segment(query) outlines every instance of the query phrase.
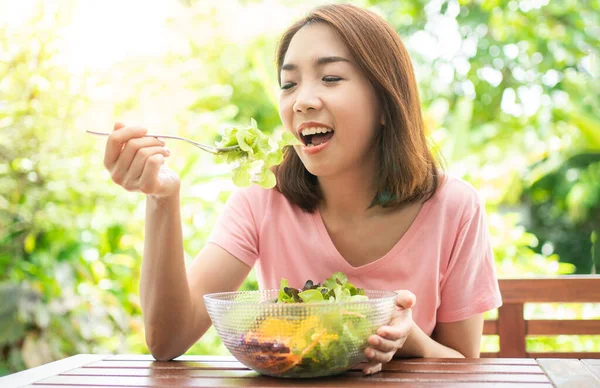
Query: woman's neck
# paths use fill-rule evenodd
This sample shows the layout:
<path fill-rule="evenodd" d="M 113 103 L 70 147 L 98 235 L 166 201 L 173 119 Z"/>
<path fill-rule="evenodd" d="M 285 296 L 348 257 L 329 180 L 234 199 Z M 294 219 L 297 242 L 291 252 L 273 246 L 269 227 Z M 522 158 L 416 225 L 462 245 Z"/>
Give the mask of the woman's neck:
<path fill-rule="evenodd" d="M 319 184 L 323 194 L 323 201 L 319 206 L 320 212 L 330 215 L 336 218 L 348 221 L 359 220 L 376 215 L 386 211 L 379 207 L 370 207 L 376 192 L 376 187 L 374 177 L 370 169 L 364 168 L 360 170 L 349 170 L 342 174 L 339 174 L 334 177 L 319 177 Z"/>

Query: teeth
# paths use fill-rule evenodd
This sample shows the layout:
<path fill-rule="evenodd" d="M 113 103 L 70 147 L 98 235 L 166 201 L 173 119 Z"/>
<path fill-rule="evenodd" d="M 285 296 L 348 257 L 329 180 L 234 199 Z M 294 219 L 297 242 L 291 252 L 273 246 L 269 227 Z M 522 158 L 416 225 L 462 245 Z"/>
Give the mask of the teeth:
<path fill-rule="evenodd" d="M 306 128 L 301 131 L 301 133 L 303 136 L 312 135 L 319 133 L 323 133 L 332 132 L 332 129 L 324 127 L 313 127 L 311 128 Z"/>

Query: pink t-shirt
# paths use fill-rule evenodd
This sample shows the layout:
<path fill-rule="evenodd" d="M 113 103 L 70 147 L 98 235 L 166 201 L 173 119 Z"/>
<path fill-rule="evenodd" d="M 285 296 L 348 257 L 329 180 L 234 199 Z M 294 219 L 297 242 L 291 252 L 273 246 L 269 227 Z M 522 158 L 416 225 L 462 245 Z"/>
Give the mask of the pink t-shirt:
<path fill-rule="evenodd" d="M 500 306 L 501 301 L 483 203 L 473 187 L 458 178 L 448 177 L 430 200 L 425 202 L 410 228 L 387 254 L 375 261 L 359 267 L 352 267 L 338 252 L 328 234 L 319 212 L 307 213 L 291 203 L 275 189 L 266 190 L 256 186 L 235 191 L 230 197 L 208 241 L 218 245 L 249 266 L 255 266 L 260 289 L 278 288 L 282 277 L 287 278 L 292 287 L 301 288 L 308 279 L 319 283 L 338 271 L 344 272 L 357 287 L 368 289 L 396 290 L 407 289 L 415 294 L 417 302 L 413 309 L 413 320 L 430 336 L 436 323 L 459 321 Z"/>

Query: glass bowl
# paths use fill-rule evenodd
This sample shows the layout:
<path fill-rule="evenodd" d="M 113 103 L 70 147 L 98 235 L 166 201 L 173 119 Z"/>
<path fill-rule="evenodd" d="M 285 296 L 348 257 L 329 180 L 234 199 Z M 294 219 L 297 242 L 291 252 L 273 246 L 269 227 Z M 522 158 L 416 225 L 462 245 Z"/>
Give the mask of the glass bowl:
<path fill-rule="evenodd" d="M 235 358 L 248 367 L 262 374 L 271 376 L 297 378 L 327 376 L 341 373 L 366 360 L 363 352 L 367 346 L 367 340 L 380 326 L 388 324 L 395 306 L 396 293 L 390 291 L 364 290 L 368 300 L 358 301 L 303 303 L 276 303 L 279 290 L 225 292 L 208 294 L 204 298 L 207 310 L 214 325 L 225 346 Z"/>

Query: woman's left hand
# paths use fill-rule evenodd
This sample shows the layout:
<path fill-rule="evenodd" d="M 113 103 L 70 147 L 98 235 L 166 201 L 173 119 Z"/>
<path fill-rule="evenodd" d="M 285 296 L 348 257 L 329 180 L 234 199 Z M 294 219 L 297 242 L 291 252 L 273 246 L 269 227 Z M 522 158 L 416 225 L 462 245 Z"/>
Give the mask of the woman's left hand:
<path fill-rule="evenodd" d="M 388 325 L 382 326 L 378 329 L 376 334 L 372 335 L 367 339 L 370 346 L 365 349 L 365 355 L 369 361 L 362 369 L 363 373 L 367 375 L 381 371 L 383 365 L 391 360 L 396 353 L 404 344 L 411 332 L 414 322 L 412 318 L 412 308 L 416 302 L 416 298 L 414 294 L 406 290 L 396 291 L 398 295 L 396 301 L 396 308 Z"/>

